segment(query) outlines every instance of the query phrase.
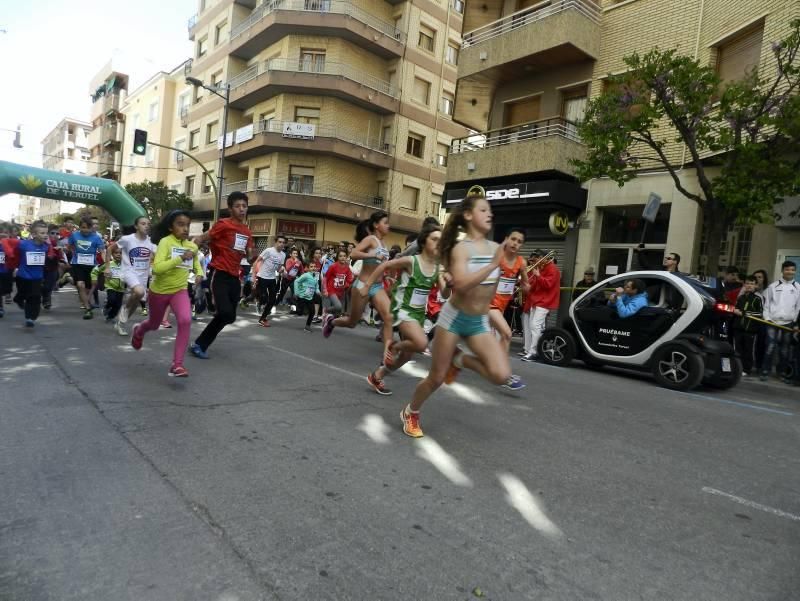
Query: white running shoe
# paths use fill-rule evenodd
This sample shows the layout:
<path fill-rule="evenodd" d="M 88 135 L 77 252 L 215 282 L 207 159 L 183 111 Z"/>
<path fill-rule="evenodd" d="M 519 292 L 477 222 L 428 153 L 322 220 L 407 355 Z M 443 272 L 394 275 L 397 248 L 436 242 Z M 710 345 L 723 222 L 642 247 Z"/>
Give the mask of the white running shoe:
<path fill-rule="evenodd" d="M 121 336 L 128 336 L 128 333 L 124 328 L 121 322 L 117 321 L 114 327 L 115 327 L 116 332 Z"/>
<path fill-rule="evenodd" d="M 128 309 L 126 305 L 123 305 L 120 310 L 118 316 L 118 322 L 119 324 L 123 324 L 127 323 L 129 317 L 128 313 Z"/>

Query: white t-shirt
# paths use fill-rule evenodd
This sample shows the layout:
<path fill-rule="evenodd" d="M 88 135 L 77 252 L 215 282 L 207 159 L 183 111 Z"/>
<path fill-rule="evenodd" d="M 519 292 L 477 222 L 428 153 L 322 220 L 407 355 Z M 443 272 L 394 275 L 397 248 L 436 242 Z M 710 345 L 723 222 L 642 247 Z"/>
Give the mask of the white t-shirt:
<path fill-rule="evenodd" d="M 284 265 L 286 258 L 285 252 L 279 252 L 273 247 L 269 247 L 260 254 L 260 259 L 262 259 L 262 263 L 257 276 L 262 279 L 276 279 L 277 275 L 277 270 Z"/>
<path fill-rule="evenodd" d="M 132 270 L 138 273 L 149 273 L 151 261 L 157 247 L 151 241 L 148 236 L 144 241 L 139 239 L 135 234 L 130 234 L 120 238 L 117 243 L 122 252 L 122 266 L 123 270 Z"/>

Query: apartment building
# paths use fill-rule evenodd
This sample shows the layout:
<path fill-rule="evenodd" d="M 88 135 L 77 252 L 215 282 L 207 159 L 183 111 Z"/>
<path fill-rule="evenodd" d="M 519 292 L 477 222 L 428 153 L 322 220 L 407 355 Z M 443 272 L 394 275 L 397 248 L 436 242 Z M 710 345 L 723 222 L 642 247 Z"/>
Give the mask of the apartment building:
<path fill-rule="evenodd" d="M 40 198 L 24 195 L 19 195 L 18 199 L 17 212 L 15 219 L 17 223 L 25 225 L 32 223 L 40 218 Z"/>
<path fill-rule="evenodd" d="M 459 0 L 386 1 L 382 0 L 201 0 L 199 13 L 189 21 L 189 34 L 196 47 L 190 74 L 222 92 L 230 84 L 230 107 L 226 140 L 225 191 L 246 190 L 250 198 L 251 227 L 264 245 L 267 236 L 281 233 L 308 240 L 333 241 L 353 239 L 353 225 L 377 209 L 388 210 L 397 243 L 405 232 L 417 231 L 425 215 L 440 216 L 450 141 L 468 132 L 452 119 L 464 4 Z M 221 134 L 223 99 L 199 87 L 193 89 L 184 113 L 185 136 L 175 138 L 198 156 L 215 178 Z M 184 168 L 184 190 L 195 199 L 195 208 L 206 217 L 212 214 L 214 199 L 209 176 L 188 163 Z"/>
<path fill-rule="evenodd" d="M 121 185 L 151 181 L 161 181 L 177 190 L 181 188 L 183 179 L 181 170 L 184 157 L 174 150 L 154 146 L 151 142 L 182 148 L 174 143 L 186 137 L 180 121 L 180 113 L 184 107 L 181 103 L 188 99 L 191 87 L 185 82 L 188 60 L 169 71 L 161 71 L 155 74 L 137 88 L 128 94 L 121 108 L 125 130 L 122 147 Z M 133 154 L 134 130 L 141 129 L 148 132 L 148 142 L 145 156 Z"/>
<path fill-rule="evenodd" d="M 124 120 L 121 110 L 126 97 L 129 80 L 128 75 L 115 70 L 110 62 L 97 73 L 90 83 L 90 94 L 92 103 L 90 117 L 92 128 L 89 135 L 90 160 L 89 161 L 87 175 L 112 179 L 119 181 L 122 167 L 122 147 L 125 133 Z"/>
<path fill-rule="evenodd" d="M 70 118 L 65 118 L 48 133 L 42 141 L 42 162 L 43 168 L 66 173 L 87 174 L 87 162 L 90 158 L 89 135 L 92 128 L 90 123 Z M 83 204 L 49 199 L 40 199 L 39 203 L 38 218 L 49 222 L 62 213 L 73 213 Z"/>
<path fill-rule="evenodd" d="M 513 224 L 527 228 L 529 245 L 556 248 L 565 282 L 572 282 L 589 265 L 597 267 L 600 277 L 635 267 L 633 250 L 642 239 L 642 211 L 651 191 L 664 199 L 655 224 L 647 228 L 645 240 L 653 261 L 660 262 L 665 251 L 681 253 L 684 269 L 702 270 L 702 216 L 696 204 L 679 194 L 669 176 L 656 170 L 644 174 L 621 188 L 605 178 L 583 183 L 576 181 L 569 160 L 584 156 L 585 150 L 574 125 L 582 119 L 589 99 L 601 93 L 609 75 L 624 71 L 623 57 L 635 52 L 643 53 L 655 46 L 676 49 L 718 68 L 724 79 L 740 78 L 748 67 L 757 65 L 762 74 L 776 72 L 769 43 L 786 36 L 791 18 L 800 16 L 800 3 L 781 0 L 597 0 L 467 0 L 465 11 L 454 119 L 477 132 L 451 142 L 445 204 L 455 207 L 471 184 L 482 183 L 493 198 L 497 238 Z M 800 220 L 788 218 L 791 202 L 782 207 L 788 217 L 775 224 L 733 228 L 723 253 L 722 264 L 735 264 L 743 269 L 765 268 L 775 274 L 776 258 L 800 249 Z M 699 189 L 689 164 L 680 177 L 687 188 Z M 666 150 L 674 157 L 685 157 L 683 146 L 672 142 Z"/>

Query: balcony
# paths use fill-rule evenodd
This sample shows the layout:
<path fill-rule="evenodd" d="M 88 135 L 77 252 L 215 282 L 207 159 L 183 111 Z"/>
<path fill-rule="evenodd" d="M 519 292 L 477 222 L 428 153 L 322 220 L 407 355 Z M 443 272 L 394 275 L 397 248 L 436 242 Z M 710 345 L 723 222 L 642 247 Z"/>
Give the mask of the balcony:
<path fill-rule="evenodd" d="M 500 18 L 464 34 L 459 64 L 455 113 L 455 119 L 471 129 L 482 130 L 488 127 L 487 119 L 496 90 L 505 84 L 517 81 L 521 78 L 580 64 L 590 65 L 599 57 L 601 41 L 601 9 L 594 0 L 546 0 L 535 5 Z M 467 5 L 467 11 L 478 10 L 472 5 Z"/>
<path fill-rule="evenodd" d="M 198 14 L 194 15 L 188 19 L 187 25 L 187 29 L 190 34 L 194 28 L 197 24 L 198 20 Z"/>
<path fill-rule="evenodd" d="M 189 105 L 183 106 L 179 108 L 180 121 L 181 127 L 188 127 L 190 121 L 189 114 Z"/>
<path fill-rule="evenodd" d="M 104 126 L 97 126 L 92 129 L 89 134 L 88 139 L 88 147 L 91 149 L 101 145 L 103 140 Z"/>
<path fill-rule="evenodd" d="M 102 101 L 102 107 L 103 114 L 107 115 L 110 113 L 116 113 L 120 111 L 121 99 L 119 94 L 114 93 L 105 96 Z"/>
<path fill-rule="evenodd" d="M 577 125 L 560 117 L 555 117 L 489 131 L 452 140 L 448 160 L 448 181 L 459 181 L 474 180 L 534 172 L 556 172 L 573 175 L 570 159 L 585 158 L 585 148 L 577 133 Z"/>
<path fill-rule="evenodd" d="M 102 130 L 102 145 L 104 148 L 108 148 L 114 145 L 119 145 L 122 139 L 124 130 L 124 126 L 121 122 L 112 121 L 103 125 Z"/>
<path fill-rule="evenodd" d="M 368 166 L 386 169 L 391 168 L 391 145 L 381 143 L 376 139 L 370 139 L 364 132 L 355 132 L 334 126 L 317 125 L 312 139 L 300 139 L 291 137 L 284 134 L 287 125 L 292 126 L 289 122 L 271 120 L 259 122 L 254 129 L 252 125 L 241 128 L 236 132 L 236 139 L 244 139 L 226 150 L 226 156 L 232 160 L 243 161 L 259 155 L 275 152 L 293 152 L 318 154 L 335 156 Z M 253 139 L 246 139 L 249 135 Z"/>
<path fill-rule="evenodd" d="M 396 58 L 402 56 L 405 39 L 404 34 L 391 23 L 385 22 L 347 0 L 272 0 L 257 7 L 250 16 L 231 30 L 231 54 L 246 60 L 251 59 L 265 48 L 288 35 L 316 35 L 340 37 L 365 48 L 372 53 L 385 58 Z"/>
<path fill-rule="evenodd" d="M 374 77 L 350 65 L 329 62 L 313 64 L 304 61 L 281 58 L 277 58 L 254 65 L 229 81 L 231 87 L 230 106 L 237 109 L 249 108 L 274 96 L 287 93 L 322 95 L 339 97 L 374 111 L 384 114 L 396 113 L 399 109 L 398 91 L 390 82 Z"/>

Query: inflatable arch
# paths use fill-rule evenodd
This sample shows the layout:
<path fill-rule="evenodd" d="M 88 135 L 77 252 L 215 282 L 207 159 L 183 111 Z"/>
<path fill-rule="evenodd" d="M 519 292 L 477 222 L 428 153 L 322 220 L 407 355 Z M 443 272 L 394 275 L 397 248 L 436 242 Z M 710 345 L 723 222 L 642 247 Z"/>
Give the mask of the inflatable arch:
<path fill-rule="evenodd" d="M 122 225 L 132 225 L 137 217 L 146 216 L 144 208 L 114 180 L 65 173 L 0 161 L 0 196 L 11 193 L 26 195 L 49 199 L 84 203 L 101 207 L 114 217 Z"/>

